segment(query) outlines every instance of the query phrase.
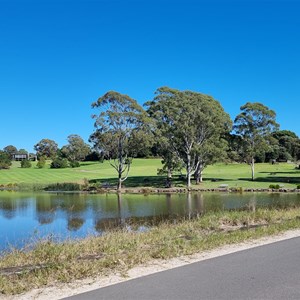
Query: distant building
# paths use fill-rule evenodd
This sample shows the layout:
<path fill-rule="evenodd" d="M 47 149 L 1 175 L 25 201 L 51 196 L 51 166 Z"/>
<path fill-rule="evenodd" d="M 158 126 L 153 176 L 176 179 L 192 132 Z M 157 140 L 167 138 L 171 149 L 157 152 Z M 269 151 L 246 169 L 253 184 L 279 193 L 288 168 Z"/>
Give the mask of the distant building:
<path fill-rule="evenodd" d="M 23 153 L 16 153 L 12 154 L 12 160 L 17 161 L 30 160 L 35 161 L 37 160 L 37 156 L 33 154 Z"/>
<path fill-rule="evenodd" d="M 29 156 L 30 155 L 26 154 L 22 153 L 23 154 L 18 153 L 14 153 L 13 155 L 12 153 L 12 160 L 19 161 L 28 160 Z"/>

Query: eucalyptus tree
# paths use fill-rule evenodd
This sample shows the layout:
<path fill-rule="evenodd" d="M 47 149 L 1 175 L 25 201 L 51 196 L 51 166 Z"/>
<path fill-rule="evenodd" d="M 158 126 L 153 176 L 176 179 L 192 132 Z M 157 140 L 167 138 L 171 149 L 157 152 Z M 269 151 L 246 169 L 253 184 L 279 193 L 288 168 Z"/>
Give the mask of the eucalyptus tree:
<path fill-rule="evenodd" d="M 167 180 L 166 185 L 171 188 L 172 183 L 172 179 L 174 172 L 181 172 L 184 167 L 184 164 L 181 158 L 179 157 L 174 149 L 170 144 L 167 138 L 162 136 L 158 136 L 156 140 L 157 145 L 156 148 L 158 152 L 162 158 L 162 162 L 163 166 L 161 169 L 158 169 L 158 175 L 159 175 L 167 174 Z"/>
<path fill-rule="evenodd" d="M 95 120 L 95 130 L 90 137 L 90 141 L 94 144 L 94 148 L 100 152 L 103 158 L 108 159 L 110 164 L 116 171 L 118 175 L 118 190 L 120 190 L 123 182 L 127 179 L 135 150 L 132 146 L 137 132 L 143 129 L 147 120 L 146 114 L 142 107 L 137 102 L 137 101 L 126 95 L 113 91 L 109 91 L 92 104 L 92 108 L 98 109 L 99 113 L 92 116 Z"/>
<path fill-rule="evenodd" d="M 58 149 L 58 145 L 54 140 L 48 139 L 43 139 L 40 141 L 35 145 L 34 144 L 34 149 L 35 149 L 38 157 L 39 159 L 42 155 L 43 156 L 47 158 L 54 158 L 56 154 Z"/>
<path fill-rule="evenodd" d="M 276 113 L 263 104 L 257 102 L 253 103 L 248 102 L 240 108 L 241 112 L 235 119 L 233 128 L 236 134 L 241 137 L 243 148 L 244 159 L 250 164 L 251 168 L 251 177 L 252 181 L 254 180 L 255 170 L 255 156 L 259 155 L 262 151 L 266 151 L 269 149 L 269 145 L 268 140 L 272 132 L 273 132 L 279 128 L 279 126 L 276 122 Z"/>
<path fill-rule="evenodd" d="M 166 139 L 171 152 L 175 153 L 177 157 L 183 161 L 186 170 L 187 178 L 187 187 L 190 188 L 191 184 L 191 174 L 197 170 L 201 173 L 204 167 L 213 161 L 209 156 L 214 157 L 214 150 L 222 135 L 231 129 L 231 121 L 229 115 L 225 113 L 220 103 L 210 96 L 190 91 L 181 91 L 163 86 L 156 91 L 156 95 L 153 100 L 146 103 L 149 115 L 156 120 L 159 135 Z M 219 143 L 219 147 L 224 146 L 226 142 Z"/>
<path fill-rule="evenodd" d="M 68 136 L 68 144 L 62 147 L 61 152 L 65 155 L 68 160 L 72 162 L 76 161 L 80 161 L 84 160 L 86 156 L 90 153 L 90 146 L 84 142 L 84 141 L 80 136 L 76 134 L 73 134 Z"/>
<path fill-rule="evenodd" d="M 10 158 L 12 158 L 14 153 L 15 155 L 18 151 L 18 150 L 15 146 L 11 145 L 9 145 L 5 147 L 4 146 L 3 151 L 8 154 Z"/>
<path fill-rule="evenodd" d="M 202 146 L 198 147 L 196 154 L 196 165 L 194 175 L 195 180 L 197 185 L 202 182 L 202 176 L 204 168 L 208 165 L 214 164 L 219 161 L 224 161 L 227 155 L 228 143 L 224 135 L 219 133 L 214 133 Z M 229 129 L 229 123 L 228 124 L 228 131 Z"/>

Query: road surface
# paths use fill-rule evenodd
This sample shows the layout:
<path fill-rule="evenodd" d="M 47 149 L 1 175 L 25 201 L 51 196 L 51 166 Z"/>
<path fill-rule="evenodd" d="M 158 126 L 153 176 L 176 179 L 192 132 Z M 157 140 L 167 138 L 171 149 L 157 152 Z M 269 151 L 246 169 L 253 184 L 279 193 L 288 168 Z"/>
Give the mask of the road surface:
<path fill-rule="evenodd" d="M 141 300 L 160 299 L 246 299 L 300 299 L 300 238 L 291 239 L 230 254 L 146 276 L 71 297 L 66 299 L 77 300 L 83 299 L 87 300 L 102 299 L 114 300 L 115 299 L 137 299 Z"/>

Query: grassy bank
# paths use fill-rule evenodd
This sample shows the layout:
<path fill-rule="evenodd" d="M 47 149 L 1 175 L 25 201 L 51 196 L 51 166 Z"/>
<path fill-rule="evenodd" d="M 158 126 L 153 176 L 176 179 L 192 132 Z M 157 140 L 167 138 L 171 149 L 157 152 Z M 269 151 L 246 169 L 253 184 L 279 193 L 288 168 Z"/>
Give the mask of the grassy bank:
<path fill-rule="evenodd" d="M 37 189 L 41 189 L 50 184 L 68 182 L 83 184 L 87 182 L 97 185 L 112 186 L 116 186 L 116 174 L 113 168 L 106 162 L 102 163 L 96 162 L 83 162 L 79 168 L 54 169 L 50 169 L 49 164 L 43 169 L 36 168 L 34 163 L 31 169 L 22 169 L 19 162 L 14 162 L 10 170 L 0 170 L 0 186 L 12 186 L 17 185 L 24 189 L 32 190 Z M 273 165 L 264 163 L 265 164 L 256 164 L 255 182 L 250 180 L 250 167 L 245 164 L 216 164 L 212 166 L 208 166 L 204 171 L 204 182 L 199 186 L 202 188 L 217 188 L 222 184 L 227 184 L 229 188 L 267 188 L 272 184 L 278 184 L 291 189 L 300 184 L 300 170 L 295 169 L 295 164 L 282 163 Z M 165 185 L 165 176 L 157 176 L 157 169 L 161 167 L 161 159 L 134 159 L 129 178 L 124 182 L 124 186 L 128 188 L 139 187 L 146 187 L 163 188 Z M 181 187 L 185 186 L 184 178 L 175 175 L 173 181 L 174 186 Z"/>
<path fill-rule="evenodd" d="M 0 290 L 2 294 L 17 294 L 35 288 L 54 285 L 58 282 L 70 282 L 76 279 L 80 279 L 102 275 L 107 275 L 117 271 L 125 274 L 128 269 L 139 264 L 147 263 L 155 259 L 164 259 L 191 254 L 229 244 L 278 233 L 289 229 L 300 228 L 300 209 L 292 208 L 285 210 L 271 210 L 259 209 L 255 211 L 233 211 L 203 215 L 200 219 L 190 220 L 184 220 L 176 224 L 163 223 L 147 232 L 139 233 L 128 232 L 120 230 L 98 237 L 88 238 L 82 241 L 54 244 L 48 241 L 42 242 L 32 251 L 14 251 L 1 257 L 0 262 Z"/>

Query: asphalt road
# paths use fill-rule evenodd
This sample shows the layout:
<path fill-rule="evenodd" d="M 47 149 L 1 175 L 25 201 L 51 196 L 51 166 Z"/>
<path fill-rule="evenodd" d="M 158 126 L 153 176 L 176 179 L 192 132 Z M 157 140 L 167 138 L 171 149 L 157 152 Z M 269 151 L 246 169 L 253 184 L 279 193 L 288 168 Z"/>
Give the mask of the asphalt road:
<path fill-rule="evenodd" d="M 86 299 L 84 300 L 101 299 L 106 299 L 110 300 L 119 299 L 138 299 L 142 300 L 155 299 L 232 299 L 300 299 L 300 238 L 294 238 L 288 240 L 254 248 L 247 250 L 199 262 L 135 279 L 68 298 L 73 300 Z"/>

